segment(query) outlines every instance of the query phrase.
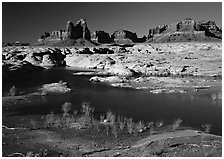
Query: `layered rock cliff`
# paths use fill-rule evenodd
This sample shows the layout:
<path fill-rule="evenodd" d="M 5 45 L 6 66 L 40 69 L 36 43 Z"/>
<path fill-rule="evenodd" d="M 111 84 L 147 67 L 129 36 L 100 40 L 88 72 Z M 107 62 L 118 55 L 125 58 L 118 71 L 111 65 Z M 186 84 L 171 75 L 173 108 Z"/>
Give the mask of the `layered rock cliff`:
<path fill-rule="evenodd" d="M 197 22 L 189 18 L 188 18 L 179 22 L 168 25 L 164 25 L 158 26 L 152 29 L 149 29 L 149 33 L 147 39 L 150 42 L 176 42 L 205 41 L 218 41 L 222 39 L 222 32 L 221 28 L 218 27 L 214 21 L 208 21 L 210 20 L 204 21 L 199 21 Z"/>

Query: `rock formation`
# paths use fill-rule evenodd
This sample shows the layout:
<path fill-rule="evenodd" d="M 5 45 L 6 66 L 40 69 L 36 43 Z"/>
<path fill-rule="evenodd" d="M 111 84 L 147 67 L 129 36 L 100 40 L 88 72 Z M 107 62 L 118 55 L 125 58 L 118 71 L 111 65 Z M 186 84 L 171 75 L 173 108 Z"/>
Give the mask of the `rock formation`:
<path fill-rule="evenodd" d="M 91 39 L 93 42 L 100 43 L 111 43 L 112 41 L 112 40 L 109 34 L 103 31 L 96 31 L 91 34 Z"/>
<path fill-rule="evenodd" d="M 221 29 L 217 26 L 216 26 L 215 22 L 211 21 L 201 21 L 197 22 L 189 18 L 187 18 L 177 23 L 166 25 L 158 26 L 152 29 L 149 29 L 149 33 L 147 38 L 149 42 L 176 42 L 195 41 L 208 41 L 217 40 L 221 39 L 222 35 L 222 33 Z"/>
<path fill-rule="evenodd" d="M 80 19 L 75 25 L 70 21 L 67 22 L 66 29 L 57 31 L 47 32 L 40 36 L 40 38 L 38 41 L 38 45 L 63 46 L 95 46 L 98 44 L 102 44 L 115 43 L 115 45 L 134 45 L 134 43 L 142 43 L 146 41 L 151 42 L 180 42 L 201 41 L 199 42 L 208 41 L 220 41 L 222 38 L 222 30 L 218 27 L 214 21 L 199 21 L 197 22 L 189 18 L 187 18 L 179 22 L 168 25 L 164 25 L 158 26 L 152 29 L 150 29 L 147 37 L 143 36 L 142 38 L 138 38 L 136 33 L 127 30 L 121 29 L 114 32 L 111 36 L 107 33 L 103 31 L 97 31 L 90 33 L 85 19 Z"/>
<path fill-rule="evenodd" d="M 83 41 L 83 43 L 89 43 L 84 41 L 90 41 L 91 43 L 91 39 L 90 30 L 89 30 L 85 19 L 80 19 L 75 25 L 70 21 L 67 22 L 66 29 L 64 30 L 55 31 L 49 32 L 45 32 L 43 36 L 42 34 L 38 40 L 38 41 L 37 45 L 41 45 L 60 46 L 65 46 L 76 45 L 81 46 Z M 82 39 L 84 40 L 79 40 Z"/>
<path fill-rule="evenodd" d="M 138 39 L 137 34 L 127 30 L 120 29 L 120 30 L 115 31 L 111 36 L 111 37 L 115 43 L 120 44 L 130 44 L 134 42 L 134 43 L 137 42 Z"/>
<path fill-rule="evenodd" d="M 77 39 L 81 38 L 89 40 L 91 39 L 90 32 L 90 31 L 87 26 L 86 20 L 82 19 L 80 19 L 75 26 L 74 26 L 72 22 L 68 21 L 67 28 L 66 26 L 67 34 L 67 38 L 72 39 Z"/>
<path fill-rule="evenodd" d="M 136 33 L 131 32 L 131 31 L 121 29 L 116 31 L 111 35 L 111 39 L 112 38 L 114 43 L 119 44 L 126 44 L 141 43 L 146 41 L 146 37 L 144 35 L 142 38 L 138 38 Z"/>

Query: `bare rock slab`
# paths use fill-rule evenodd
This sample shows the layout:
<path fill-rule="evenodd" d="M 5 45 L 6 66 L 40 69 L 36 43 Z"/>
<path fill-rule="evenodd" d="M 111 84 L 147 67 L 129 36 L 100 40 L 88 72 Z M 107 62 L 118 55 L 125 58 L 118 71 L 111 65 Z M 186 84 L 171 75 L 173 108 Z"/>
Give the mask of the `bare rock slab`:
<path fill-rule="evenodd" d="M 40 90 L 43 92 L 43 95 L 48 94 L 56 94 L 54 93 L 58 94 L 62 94 L 67 93 L 72 91 L 71 87 L 70 89 L 67 82 L 63 82 L 59 81 L 58 83 L 44 84 Z"/>

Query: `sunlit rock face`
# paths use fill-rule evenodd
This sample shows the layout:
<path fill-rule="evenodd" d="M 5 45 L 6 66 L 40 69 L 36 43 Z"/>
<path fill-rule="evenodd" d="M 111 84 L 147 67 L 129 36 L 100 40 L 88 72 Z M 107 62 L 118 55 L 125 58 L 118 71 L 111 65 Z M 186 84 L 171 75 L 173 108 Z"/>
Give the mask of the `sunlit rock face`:
<path fill-rule="evenodd" d="M 179 22 L 168 25 L 164 25 L 158 26 L 152 29 L 149 29 L 149 33 L 147 38 L 149 42 L 179 42 L 198 41 L 220 41 L 222 37 L 222 30 L 218 27 L 214 21 L 209 21 L 209 20 L 197 22 L 189 18 L 188 18 Z"/>

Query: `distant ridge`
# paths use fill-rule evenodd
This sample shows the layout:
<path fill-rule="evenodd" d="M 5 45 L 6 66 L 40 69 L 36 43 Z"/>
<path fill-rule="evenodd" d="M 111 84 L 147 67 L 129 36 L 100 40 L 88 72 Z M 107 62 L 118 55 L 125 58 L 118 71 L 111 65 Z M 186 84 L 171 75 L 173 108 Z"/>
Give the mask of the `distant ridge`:
<path fill-rule="evenodd" d="M 179 22 L 167 25 L 158 26 L 152 29 L 149 29 L 148 36 L 143 36 L 142 38 L 138 38 L 136 33 L 126 30 L 121 29 L 116 31 L 110 35 L 103 31 L 99 31 L 91 32 L 88 28 L 87 23 L 85 19 L 80 19 L 75 25 L 70 21 L 67 22 L 65 30 L 54 31 L 50 32 L 45 32 L 38 40 L 37 45 L 62 46 L 95 46 L 101 44 L 115 44 L 123 46 L 128 45 L 133 45 L 136 43 L 142 43 L 146 42 L 148 43 L 152 42 L 157 43 L 182 42 L 203 42 L 222 41 L 222 29 L 218 27 L 214 21 L 206 20 L 196 22 L 190 18 L 187 18 Z"/>
<path fill-rule="evenodd" d="M 218 27 L 214 21 L 206 20 L 197 22 L 191 19 L 190 17 L 179 22 L 168 25 L 166 25 L 158 26 L 152 29 L 149 29 L 149 33 L 147 38 L 147 42 L 155 42 L 159 43 L 172 42 L 189 42 L 194 41 L 198 42 L 209 41 L 221 41 L 222 37 L 222 32 L 221 28 Z"/>

